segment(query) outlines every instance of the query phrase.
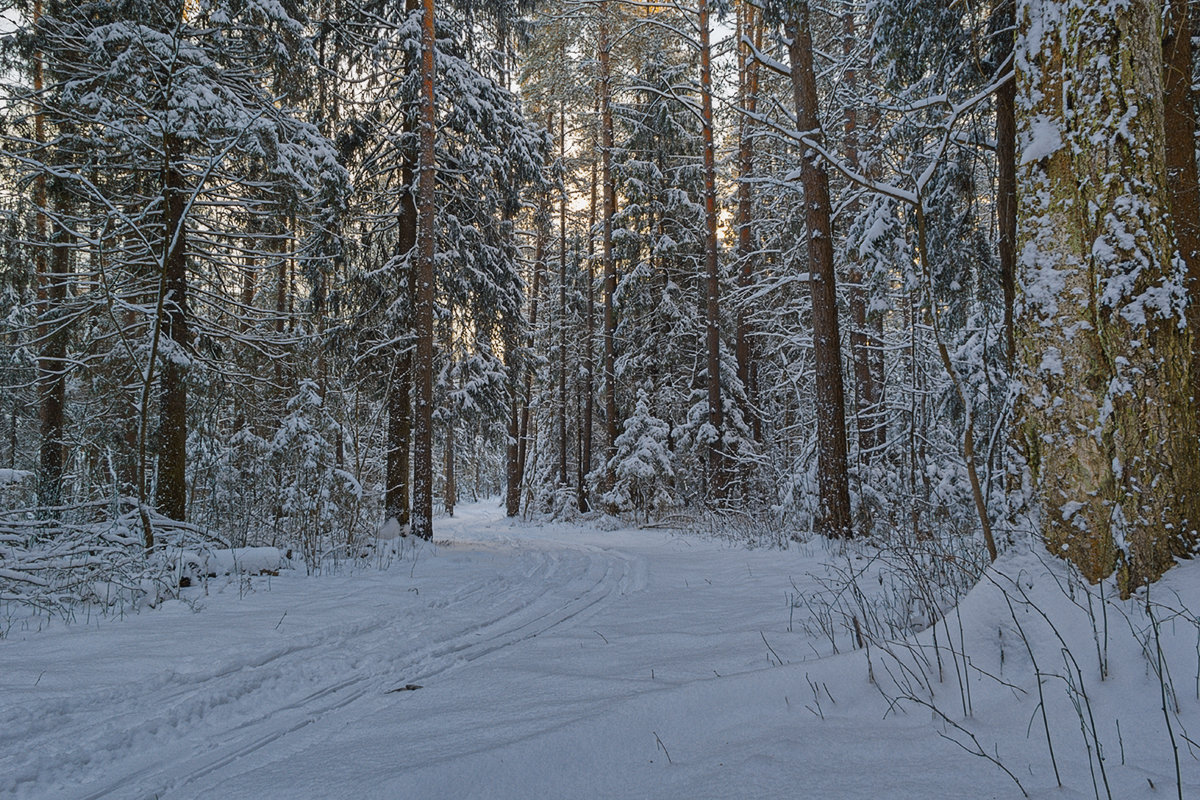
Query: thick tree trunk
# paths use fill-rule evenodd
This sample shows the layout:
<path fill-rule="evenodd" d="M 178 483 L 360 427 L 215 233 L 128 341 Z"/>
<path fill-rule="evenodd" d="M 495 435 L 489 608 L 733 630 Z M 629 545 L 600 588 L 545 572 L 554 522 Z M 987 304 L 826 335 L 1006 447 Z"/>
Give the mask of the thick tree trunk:
<path fill-rule="evenodd" d="M 1191 555 L 1200 518 L 1200 466 L 1197 455 L 1197 422 L 1190 384 L 1190 339 L 1184 326 L 1185 277 L 1176 260 L 1167 203 L 1160 0 L 1133 0 L 1126 6 L 1045 0 L 1021 6 L 1018 21 L 1018 141 L 1027 142 L 1018 162 L 1018 300 L 1016 308 L 1017 368 L 1022 388 L 1014 424 L 1015 446 L 1024 461 L 1034 514 L 1051 551 L 1073 560 L 1090 580 L 1099 579 L 1118 569 L 1125 594 L 1162 574 L 1178 556 Z M 1062 16 L 1053 36 L 1041 26 L 1047 12 Z"/>
<path fill-rule="evenodd" d="M 808 251 L 812 295 L 814 356 L 816 371 L 815 402 L 816 406 L 819 504 L 817 528 L 820 533 L 832 537 L 849 537 L 853 535 L 850 512 L 843 382 L 831 219 L 831 203 L 827 171 L 815 153 L 805 152 L 802 159 L 801 178 L 807 211 Z M 809 3 L 804 0 L 796 5 L 788 29 L 792 84 L 799 128 L 809 136 L 820 136 L 820 128 Z"/>
<path fill-rule="evenodd" d="M 433 504 L 432 424 L 433 348 L 434 263 L 436 244 L 436 137 L 434 0 L 423 0 L 421 69 L 420 146 L 421 150 L 417 197 L 418 213 L 418 257 L 415 277 L 414 318 L 416 345 L 414 364 L 414 402 L 413 501 L 411 528 L 413 534 L 429 541 L 433 536 L 432 508 Z"/>
<path fill-rule="evenodd" d="M 186 191 L 180 171 L 174 160 L 177 156 L 177 143 L 167 136 L 164 170 L 165 180 L 163 195 L 163 234 L 166 253 L 163 264 L 166 299 L 162 306 L 161 327 L 170 344 L 165 349 L 160 381 L 161 391 L 159 437 L 159 456 L 156 502 L 157 510 L 171 520 L 186 521 L 186 492 L 187 390 L 185 381 L 188 341 L 185 208 L 186 204 Z"/>
<path fill-rule="evenodd" d="M 1191 376 L 1193 397 L 1200 398 L 1200 190 L 1195 153 L 1196 123 L 1192 87 L 1192 58 L 1190 17 L 1186 0 L 1167 0 L 1168 4 L 1162 48 L 1164 87 L 1165 152 L 1168 189 L 1177 245 L 1186 269 L 1189 299 L 1188 324 L 1192 332 Z"/>

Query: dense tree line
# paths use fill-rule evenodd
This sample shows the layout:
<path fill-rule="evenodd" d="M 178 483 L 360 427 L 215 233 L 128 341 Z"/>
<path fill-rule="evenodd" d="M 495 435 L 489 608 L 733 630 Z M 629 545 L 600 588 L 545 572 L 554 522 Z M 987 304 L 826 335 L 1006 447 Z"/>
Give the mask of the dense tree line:
<path fill-rule="evenodd" d="M 1131 589 L 1195 546 L 1197 303 L 1186 303 L 1199 270 L 1190 6 L 1181 0 L 1096 4 L 1080 0 L 876 0 L 444 2 L 19 0 L 6 4 L 0 310 L 5 511 L 0 554 L 12 564 L 58 542 L 107 536 L 154 551 L 185 536 L 296 547 L 310 569 L 357 552 L 382 524 L 431 538 L 434 504 L 451 514 L 459 496 L 505 495 L 508 513 L 569 518 L 596 511 L 653 517 L 739 510 L 787 530 L 912 542 L 945 540 L 980 565 L 1014 539 L 1035 532 L 1097 579 L 1119 568 Z"/>

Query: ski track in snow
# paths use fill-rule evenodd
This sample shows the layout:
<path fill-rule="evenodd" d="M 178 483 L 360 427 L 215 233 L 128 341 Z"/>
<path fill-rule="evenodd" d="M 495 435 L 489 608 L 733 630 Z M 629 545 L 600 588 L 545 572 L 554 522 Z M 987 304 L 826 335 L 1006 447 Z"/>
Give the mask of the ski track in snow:
<path fill-rule="evenodd" d="M 353 716 L 358 702 L 379 703 L 379 696 L 395 688 L 431 681 L 454 669 L 531 639 L 567 622 L 579 621 L 612 597 L 643 586 L 645 566 L 620 552 L 584 544 L 570 546 L 500 540 L 493 542 L 454 542 L 442 548 L 445 552 L 490 548 L 518 553 L 519 573 L 463 585 L 451 596 L 432 603 L 442 620 L 447 613 L 486 597 L 490 616 L 442 636 L 427 627 L 419 628 L 423 644 L 414 651 L 404 652 L 397 643 L 416 634 L 403 629 L 415 619 L 384 612 L 358 624 L 332 626 L 305 638 L 201 674 L 162 673 L 151 686 L 128 684 L 82 698 L 78 695 L 40 710 L 19 707 L 0 714 L 0 752 L 19 749 L 27 757 L 0 780 L 0 794 L 21 793 L 23 783 L 42 785 L 56 772 L 71 774 L 92 769 L 105 775 L 85 788 L 59 784 L 54 792 L 87 800 L 108 797 L 166 797 L 268 745 L 338 713 Z M 120 762 L 152 742 L 157 751 L 156 763 L 123 773 Z M 348 668 L 340 680 L 326 684 L 331 669 L 312 670 L 313 663 L 332 654 Z M 438 527 L 439 539 L 448 528 L 459 532 L 480 521 L 476 514 L 464 520 L 446 520 Z M 203 728 L 207 747 L 197 755 L 191 733 Z M 407 570 L 407 562 L 392 567 Z"/>
<path fill-rule="evenodd" d="M 849 631 L 838 633 L 841 655 L 833 655 L 817 609 L 789 609 L 796 595 L 826 588 L 827 569 L 867 568 L 861 553 L 818 542 L 777 550 L 753 550 L 665 531 L 512 524 L 491 504 L 476 504 L 436 524 L 438 545 L 423 545 L 389 567 L 315 578 L 219 579 L 188 591 L 200 614 L 177 600 L 122 621 L 108 618 L 35 632 L 14 628 L 0 644 L 0 799 L 44 799 L 395 800 L 399 798 L 676 798 L 721 800 L 794 796 L 853 800 L 1004 799 L 1022 797 L 1013 781 L 970 748 L 924 706 L 898 700 L 911 676 L 926 675 L 942 709 L 1018 775 L 1034 800 L 1093 798 L 1094 746 L 1080 737 L 1079 695 L 1067 690 L 1085 680 L 1115 798 L 1178 796 L 1169 735 L 1200 732 L 1200 629 L 1169 608 L 1200 608 L 1200 561 L 1179 567 L 1155 590 L 1178 693 L 1177 731 L 1167 731 L 1137 603 L 1112 605 L 1111 677 L 1097 674 L 1096 624 L 1077 597 L 1061 591 L 1064 566 L 1031 552 L 1015 553 L 1004 564 L 1060 628 L 1053 634 L 1030 607 L 1014 606 L 987 580 L 970 593 L 941 631 L 972 666 L 965 694 L 956 665 L 943 678 L 931 659 L 934 630 L 915 635 L 896 649 L 854 650 Z M 1180 750 L 1182 796 L 1200 798 L 1200 751 Z M 1063 789 L 1058 786 L 1039 725 L 1040 675 Z M 1043 671 L 1036 674 L 1015 627 L 1018 617 Z M 1084 665 L 1063 679 L 1063 641 Z"/>

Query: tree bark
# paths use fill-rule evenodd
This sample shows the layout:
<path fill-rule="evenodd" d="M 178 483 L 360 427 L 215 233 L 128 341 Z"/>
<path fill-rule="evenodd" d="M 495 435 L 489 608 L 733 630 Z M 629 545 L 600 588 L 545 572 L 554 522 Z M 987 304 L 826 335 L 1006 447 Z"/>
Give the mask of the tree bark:
<path fill-rule="evenodd" d="M 449 419 L 446 424 L 444 447 L 444 463 L 443 486 L 444 504 L 447 515 L 453 517 L 457 499 L 457 491 L 455 466 L 456 456 L 456 425 L 455 420 Z"/>
<path fill-rule="evenodd" d="M 603 296 L 604 385 L 605 427 L 605 461 L 603 471 L 603 489 L 607 491 L 612 488 L 614 481 L 613 468 L 618 430 L 615 377 L 616 344 L 615 340 L 616 320 L 614 301 L 617 285 L 617 277 L 613 246 L 613 219 L 616 213 L 616 195 L 612 167 L 613 143 L 612 86 L 608 7 L 608 0 L 602 0 L 599 7 L 600 21 L 599 45 L 601 124 L 601 179 L 603 191 L 602 230 L 602 252 L 604 283 Z"/>
<path fill-rule="evenodd" d="M 828 174 L 816 153 L 802 153 L 801 177 L 807 214 L 808 254 L 812 296 L 814 355 L 816 373 L 815 402 L 816 406 L 819 506 L 816 523 L 817 531 L 829 537 L 849 537 L 853 535 L 850 512 L 842 366 L 835 276 Z M 810 21 L 809 2 L 803 0 L 796 5 L 788 27 L 791 78 L 799 128 L 806 136 L 819 137 L 821 133 Z"/>
<path fill-rule="evenodd" d="M 558 400 L 558 421 L 559 487 L 568 486 L 567 387 L 567 302 L 566 298 L 567 270 L 567 208 L 568 198 L 565 187 L 559 201 L 559 234 L 560 242 L 559 265 L 559 300 L 558 305 L 559 351 Z M 560 104 L 559 113 L 559 160 L 565 169 L 566 155 L 565 104 Z"/>
<path fill-rule="evenodd" d="M 585 366 L 585 392 L 580 469 L 580 486 L 579 507 L 583 513 L 591 509 L 590 488 L 587 478 L 593 467 L 594 418 L 595 414 L 595 284 L 594 263 L 595 249 L 593 232 L 596 226 L 598 185 L 596 165 L 593 160 L 590 172 L 590 191 L 586 288 L 586 333 L 584 362 Z"/>
<path fill-rule="evenodd" d="M 721 392 L 720 326 L 720 280 L 718 256 L 716 179 L 709 8 L 707 0 L 698 0 L 698 23 L 700 35 L 700 72 L 702 132 L 704 148 L 705 262 L 706 339 L 708 382 L 708 422 L 712 429 L 708 450 L 711 479 L 710 492 L 714 498 L 724 498 L 726 491 L 727 472 L 724 433 L 724 422 Z"/>
<path fill-rule="evenodd" d="M 847 273 L 851 319 L 850 344 L 855 384 L 855 415 L 858 438 L 858 459 L 863 466 L 869 465 L 883 443 L 881 433 L 884 416 L 881 408 L 882 392 L 876 381 L 876 371 L 871 367 L 874 354 L 881 345 L 871 334 L 869 323 L 868 292 L 864 284 L 866 277 L 858 257 L 857 248 L 852 245 L 848 249 Z M 850 98 L 844 109 L 845 123 L 843 145 L 847 162 L 854 171 L 860 170 L 858 123 L 856 103 L 857 71 L 850 60 L 853 54 L 856 32 L 853 11 L 847 11 L 843 16 L 842 46 L 847 63 L 844 80 L 849 89 Z M 854 219 L 860 212 L 860 203 L 855 199 L 849 206 L 849 218 Z"/>
<path fill-rule="evenodd" d="M 398 355 L 388 391 L 388 412 L 385 507 L 386 518 L 395 518 L 400 526 L 410 525 L 412 423 L 413 349 L 405 344 Z M 409 274 L 415 277 L 417 256 L 418 212 L 415 194 L 416 165 L 420 156 L 414 149 L 404 153 L 404 162 L 401 168 L 402 190 L 400 200 L 396 256 L 409 256 Z M 409 313 L 415 305 L 415 280 L 407 280 L 405 288 L 409 296 Z M 404 119 L 408 134 L 418 132 L 419 127 L 411 114 Z M 419 7 L 417 0 L 406 0 L 405 11 L 413 14 Z M 407 69 L 418 70 L 420 64 L 408 64 Z"/>
<path fill-rule="evenodd" d="M 1178 249 L 1186 269 L 1189 300 L 1188 309 L 1188 325 L 1192 332 L 1191 369 L 1192 393 L 1194 398 L 1200 398 L 1200 190 L 1195 153 L 1196 133 L 1195 109 L 1192 88 L 1192 58 L 1190 17 L 1186 0 L 1167 0 L 1168 4 L 1162 45 L 1164 90 L 1165 154 L 1171 213 Z"/>
<path fill-rule="evenodd" d="M 156 503 L 159 512 L 172 520 L 186 521 L 186 492 L 187 390 L 185 380 L 188 341 L 185 208 L 186 204 L 186 188 L 177 162 L 178 144 L 170 134 L 165 139 L 163 204 L 164 270 L 166 299 L 162 306 L 162 330 L 171 343 L 164 354 L 160 383 L 161 391 L 160 409 L 158 477 Z"/>
<path fill-rule="evenodd" d="M 397 358 L 397 364 L 388 393 L 388 414 L 385 507 L 385 517 L 394 518 L 401 527 L 410 524 L 410 488 L 412 417 L 411 387 L 413 358 L 411 350 L 406 347 Z"/>
<path fill-rule="evenodd" d="M 745 115 L 757 113 L 759 86 L 759 64 L 753 57 L 746 39 L 760 47 L 762 27 L 760 16 L 752 3 L 742 0 L 738 6 L 739 36 L 737 54 L 739 82 L 739 103 L 746 113 L 739 119 L 737 234 L 739 263 L 738 284 L 744 292 L 753 284 L 756 268 L 753 205 L 754 146 L 752 121 Z M 738 310 L 735 348 L 739 379 L 746 396 L 746 418 L 750 423 L 755 441 L 762 443 L 762 422 L 758 409 L 757 373 L 753 344 L 753 334 L 746 309 L 743 304 Z"/>
<path fill-rule="evenodd" d="M 518 439 L 520 435 L 520 421 L 519 402 L 514 379 L 510 409 L 510 414 L 507 432 L 506 457 L 505 461 L 506 467 L 505 475 L 506 479 L 506 516 L 511 517 L 519 516 L 520 511 L 520 484 Z"/>
<path fill-rule="evenodd" d="M 66 300 L 66 275 L 69 270 L 69 251 L 66 247 L 65 232 L 55 224 L 54 243 L 48 243 L 47 206 L 49 202 L 45 175 L 39 173 L 34 180 L 33 201 L 35 208 L 35 239 L 37 243 L 34 258 L 39 306 L 38 338 L 42 342 L 37 364 L 40 432 L 37 490 L 39 506 L 48 509 L 61 505 L 63 498 L 66 364 L 65 360 L 67 340 L 65 328 L 55 318 Z M 39 98 L 44 88 L 44 69 L 42 52 L 33 54 L 33 87 Z M 34 140 L 39 145 L 46 145 L 45 117 L 39 110 L 34 117 Z M 33 26 L 39 25 L 42 14 L 42 0 L 35 0 L 33 11 Z M 65 211 L 65 199 L 60 192 L 55 192 L 59 212 Z M 51 249 L 51 259 L 46 259 L 47 243 Z"/>
<path fill-rule="evenodd" d="M 528 352 L 532 352 L 534 343 L 533 338 L 538 322 L 538 308 L 545 262 L 547 232 L 546 227 L 548 222 L 542 213 L 538 211 L 534 272 L 530 302 L 529 333 L 525 342 Z M 523 372 L 523 388 L 522 392 L 517 464 L 517 485 L 524 485 L 527 461 L 533 438 L 530 430 L 533 371 L 526 363 Z"/>
<path fill-rule="evenodd" d="M 410 528 L 415 536 L 428 540 L 433 538 L 432 508 L 433 504 L 432 423 L 433 349 L 434 327 L 433 315 L 436 238 L 436 133 L 434 0 L 423 0 L 421 68 L 420 141 L 421 154 L 418 182 L 418 254 L 414 303 L 414 322 L 416 337 L 414 372 L 414 402 L 413 503 Z"/>
<path fill-rule="evenodd" d="M 1176 259 L 1167 200 L 1162 61 L 1161 0 L 1133 0 L 1126 6 L 1044 0 L 1037 7 L 1022 5 L 1018 22 L 1018 140 L 1028 143 L 1018 162 L 1018 299 L 1016 309 L 1017 368 L 1022 390 L 1015 412 L 1015 448 L 1024 461 L 1034 519 L 1052 552 L 1073 560 L 1091 581 L 1117 570 L 1123 594 L 1159 577 L 1177 557 L 1190 555 L 1198 537 L 1200 472 L 1196 446 L 1198 426 L 1190 383 L 1191 342 L 1184 326 L 1185 276 Z M 1042 21 L 1047 13 L 1060 15 L 1055 35 L 1043 33 Z"/>
<path fill-rule="evenodd" d="M 998 221 L 998 244 L 1002 287 L 1004 302 L 1003 318 L 1006 361 L 1011 371 L 1015 352 L 1014 322 L 1017 219 L 1016 186 L 1016 127 L 1015 112 L 1016 82 L 1015 78 L 1001 85 L 996 94 L 997 213 Z M 999 0 L 997 4 L 997 20 L 994 27 L 1001 31 L 1010 30 L 1015 24 L 1015 0 Z M 1012 50 L 1012 33 L 1003 33 L 1004 39 L 999 54 L 1001 62 Z"/>
<path fill-rule="evenodd" d="M 69 332 L 66 322 L 59 318 L 67 299 L 67 286 L 71 267 L 68 235 L 61 225 L 55 224 L 50 244 L 49 274 L 38 275 L 40 293 L 44 294 L 40 335 L 43 341 L 38 360 L 38 389 L 40 405 L 40 466 L 38 478 L 38 501 L 40 506 L 51 508 L 63 503 L 63 481 L 65 468 L 64 449 L 66 397 L 67 351 Z M 62 191 L 53 191 L 57 215 L 65 214 L 67 200 Z"/>

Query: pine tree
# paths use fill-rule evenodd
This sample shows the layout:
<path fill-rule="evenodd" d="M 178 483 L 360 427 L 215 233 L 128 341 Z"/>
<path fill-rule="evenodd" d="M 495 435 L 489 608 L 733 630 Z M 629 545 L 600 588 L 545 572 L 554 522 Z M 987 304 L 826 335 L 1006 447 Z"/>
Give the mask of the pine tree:
<path fill-rule="evenodd" d="M 808 253 L 811 276 L 814 352 L 817 374 L 816 382 L 818 475 L 820 502 L 817 518 L 818 530 L 831 537 L 850 537 L 853 533 L 850 510 L 843 381 L 834 261 L 829 180 L 825 165 L 814 152 L 803 153 L 801 173 L 807 211 Z M 819 137 L 821 132 L 809 3 L 800 1 L 795 7 L 787 27 L 794 100 L 799 128 L 810 136 Z"/>

